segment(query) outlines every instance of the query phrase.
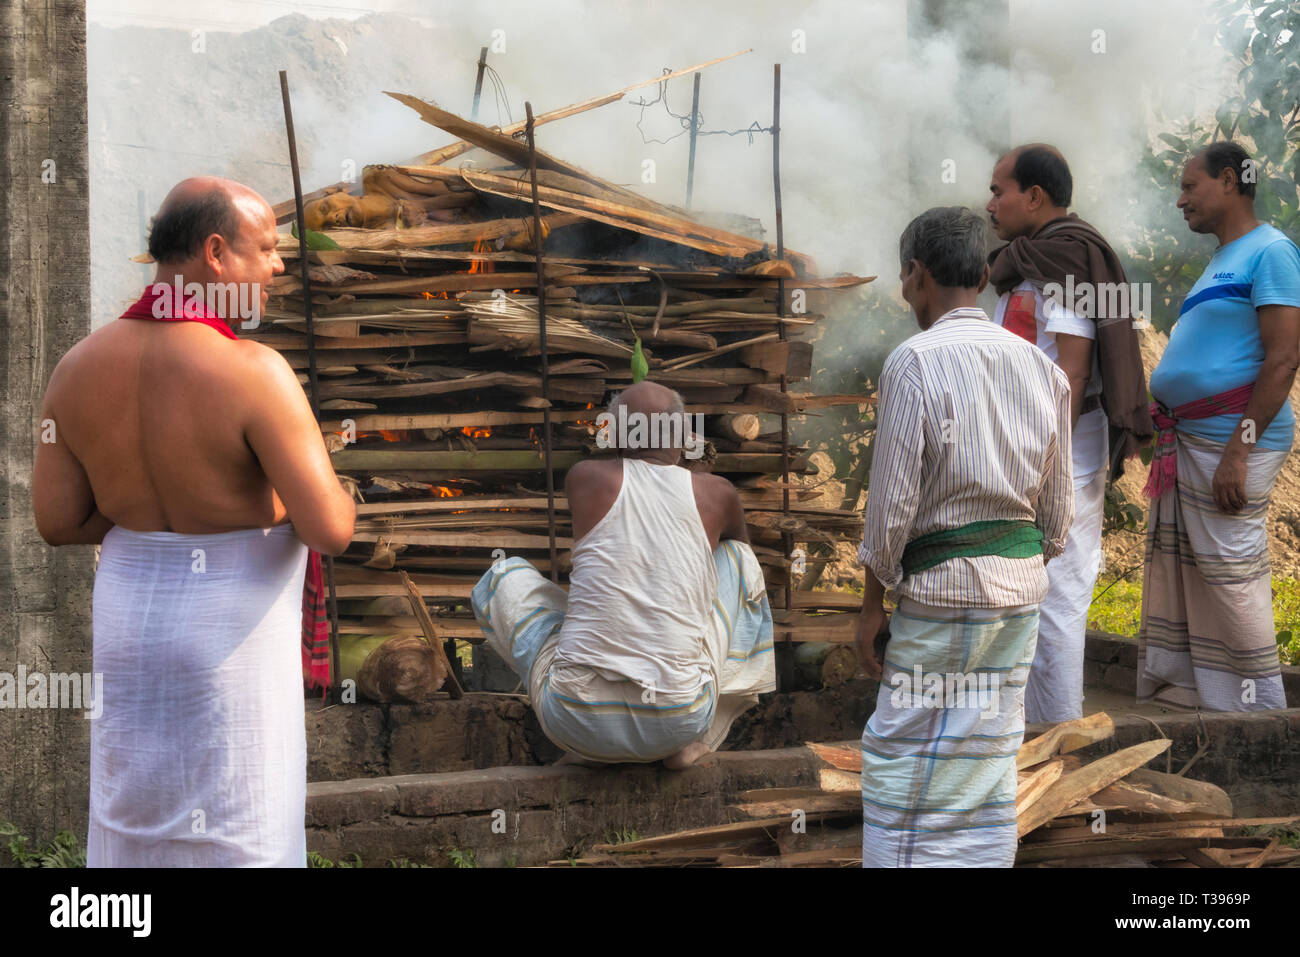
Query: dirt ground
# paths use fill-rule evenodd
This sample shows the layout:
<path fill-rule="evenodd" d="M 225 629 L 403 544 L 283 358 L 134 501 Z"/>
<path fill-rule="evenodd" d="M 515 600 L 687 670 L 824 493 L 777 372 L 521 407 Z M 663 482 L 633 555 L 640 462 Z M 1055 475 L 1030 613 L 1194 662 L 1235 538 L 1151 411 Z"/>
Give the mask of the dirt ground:
<path fill-rule="evenodd" d="M 1300 456 L 1291 454 L 1279 474 L 1270 506 L 1268 521 L 1272 568 L 1274 576 L 1300 578 Z M 1101 579 L 1122 575 L 1133 580 L 1140 580 L 1145 544 L 1145 530 L 1137 532 L 1116 532 L 1106 535 L 1103 540 L 1105 559 Z M 837 545 L 836 559 L 825 571 L 818 587 L 841 589 L 861 584 L 862 571 L 856 560 L 856 544 Z M 823 494 L 816 504 L 826 507 L 838 507 L 843 494 L 844 483 L 820 478 L 834 474 L 834 464 L 825 453 L 817 452 L 810 459 L 820 470 L 819 475 L 803 478 L 804 485 L 820 485 Z M 1149 470 L 1137 459 L 1128 462 L 1119 486 L 1128 500 L 1140 506 L 1145 516 L 1150 501 L 1141 493 Z M 1148 377 L 1158 362 L 1169 339 L 1165 334 L 1151 330 L 1142 335 L 1142 353 Z M 1300 376 L 1290 395 L 1293 407 L 1300 410 Z"/>

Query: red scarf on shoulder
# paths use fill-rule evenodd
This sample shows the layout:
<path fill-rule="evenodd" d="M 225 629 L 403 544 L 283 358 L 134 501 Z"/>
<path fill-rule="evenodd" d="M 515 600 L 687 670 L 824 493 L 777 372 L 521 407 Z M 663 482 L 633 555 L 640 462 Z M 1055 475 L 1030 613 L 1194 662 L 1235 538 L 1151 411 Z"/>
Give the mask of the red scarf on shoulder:
<path fill-rule="evenodd" d="M 302 607 L 301 656 L 304 681 L 309 689 L 320 688 L 323 694 L 330 684 L 330 631 L 320 553 L 309 550 L 305 576 Z M 138 301 L 128 308 L 121 318 L 170 322 L 187 321 L 199 322 L 216 330 L 229 339 L 238 340 L 238 336 L 224 319 L 208 311 L 202 298 L 185 298 L 182 284 L 178 280 L 174 285 L 158 282 L 151 284 Z"/>
<path fill-rule="evenodd" d="M 121 318 L 138 319 L 173 322 L 180 321 L 192 321 L 201 323 L 217 330 L 229 339 L 238 340 L 238 336 L 224 319 L 208 311 L 202 297 L 190 298 L 184 295 L 184 287 L 179 279 L 172 286 L 162 282 L 156 282 L 149 285 L 140 299 L 125 311 Z"/>

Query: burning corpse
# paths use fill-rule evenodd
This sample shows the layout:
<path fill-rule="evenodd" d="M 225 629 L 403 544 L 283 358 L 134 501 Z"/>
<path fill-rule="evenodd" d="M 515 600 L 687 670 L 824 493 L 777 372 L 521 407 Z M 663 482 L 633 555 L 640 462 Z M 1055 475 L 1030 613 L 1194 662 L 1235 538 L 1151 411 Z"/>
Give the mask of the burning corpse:
<path fill-rule="evenodd" d="M 697 447 L 680 394 L 645 380 L 619 393 L 601 419 L 605 444 L 618 448 L 617 457 L 587 459 L 568 470 L 565 486 L 573 521 L 572 569 L 568 594 L 520 556 L 502 560 L 485 573 L 473 590 L 473 610 L 491 646 L 520 675 L 546 736 L 577 759 L 603 763 L 663 761 L 669 768 L 686 768 L 721 745 L 734 719 L 757 702 L 757 694 L 775 689 L 772 619 L 761 569 L 751 547 L 739 494 L 726 478 L 681 467 L 683 456 Z"/>

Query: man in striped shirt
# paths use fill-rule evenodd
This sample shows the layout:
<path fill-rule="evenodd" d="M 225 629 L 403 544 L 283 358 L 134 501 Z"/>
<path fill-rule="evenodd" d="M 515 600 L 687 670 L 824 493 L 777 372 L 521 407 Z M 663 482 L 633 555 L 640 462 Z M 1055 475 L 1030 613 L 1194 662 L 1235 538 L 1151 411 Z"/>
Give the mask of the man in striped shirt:
<path fill-rule="evenodd" d="M 1069 381 L 1065 373 L 1030 342 L 994 324 L 974 303 L 988 280 L 984 220 L 967 208 L 932 208 L 909 224 L 900 241 L 902 293 L 922 329 L 888 355 L 879 383 L 877 430 L 860 560 L 866 568 L 864 598 L 857 639 L 868 673 L 882 680 L 876 708 L 863 733 L 863 866 L 1011 866 L 1016 851 L 1015 756 L 1023 739 L 1023 689 L 1035 649 L 1039 605 L 1048 587 L 1045 563 L 1062 552 L 1073 515 Z M 895 589 L 899 600 L 891 621 L 883 610 L 885 589 Z"/>

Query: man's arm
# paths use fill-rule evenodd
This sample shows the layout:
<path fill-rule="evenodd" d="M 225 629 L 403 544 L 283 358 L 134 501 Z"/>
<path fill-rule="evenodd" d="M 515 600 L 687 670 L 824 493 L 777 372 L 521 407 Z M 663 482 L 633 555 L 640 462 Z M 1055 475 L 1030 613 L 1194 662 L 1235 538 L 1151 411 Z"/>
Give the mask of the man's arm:
<path fill-rule="evenodd" d="M 1056 363 L 1069 379 L 1071 393 L 1069 425 L 1072 431 L 1080 416 L 1086 391 L 1092 375 L 1093 341 L 1086 337 L 1058 332 L 1055 337 L 1058 350 Z"/>
<path fill-rule="evenodd" d="M 720 540 L 733 540 L 749 544 L 750 540 L 742 502 L 738 491 L 732 483 L 724 478 L 718 477 L 727 487 L 722 491 L 723 499 L 723 523 L 720 535 Z"/>
<path fill-rule="evenodd" d="M 336 477 L 318 425 L 301 386 L 285 359 L 267 347 L 260 346 L 251 366 L 258 404 L 252 409 L 244 435 L 285 508 L 299 538 L 312 549 L 328 555 L 341 555 L 351 541 L 355 519 L 355 505 Z"/>
<path fill-rule="evenodd" d="M 1265 350 L 1265 357 L 1240 424 L 1228 442 L 1213 480 L 1213 494 L 1220 510 L 1231 513 L 1239 512 L 1246 504 L 1246 472 L 1247 456 L 1261 434 L 1267 429 L 1288 397 L 1300 362 L 1300 307 L 1285 305 L 1265 305 L 1258 308 L 1260 334 Z"/>
<path fill-rule="evenodd" d="M 53 421 L 52 429 L 48 433 L 44 427 L 40 430 L 32 475 L 33 510 L 38 533 L 51 546 L 75 544 L 99 544 L 114 523 L 99 513 L 87 474 L 79 461 L 59 435 L 52 398 L 59 375 L 57 366 L 42 403 L 41 422 Z M 48 437 L 54 441 L 44 441 Z"/>
<path fill-rule="evenodd" d="M 915 367 L 902 370 L 887 361 L 879 386 L 877 425 L 864 525 L 864 537 L 858 551 L 858 561 L 865 566 L 864 594 L 856 635 L 858 655 L 869 677 L 880 678 L 882 664 L 874 654 L 874 640 L 886 624 L 883 601 L 886 588 L 896 586 L 902 578 L 901 556 L 910 538 L 921 494 L 924 447 L 924 404 Z"/>
<path fill-rule="evenodd" d="M 1049 461 L 1036 506 L 1038 527 L 1043 531 L 1044 564 L 1061 554 L 1064 550 L 1069 529 L 1074 516 L 1071 411 L 1073 407 L 1072 392 L 1059 379 L 1056 397 L 1056 436 L 1054 453 L 1049 445 Z"/>

